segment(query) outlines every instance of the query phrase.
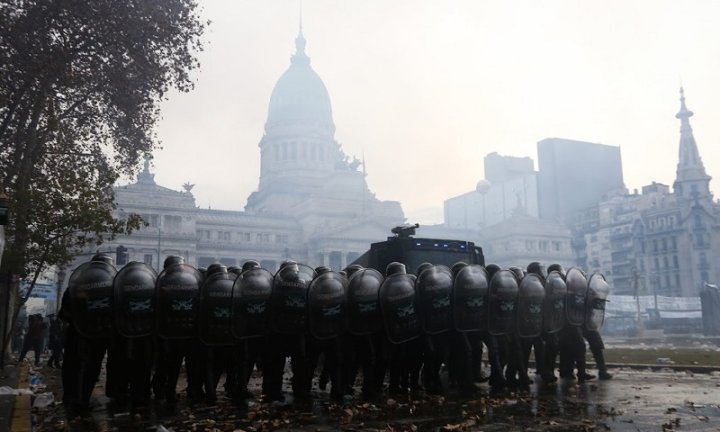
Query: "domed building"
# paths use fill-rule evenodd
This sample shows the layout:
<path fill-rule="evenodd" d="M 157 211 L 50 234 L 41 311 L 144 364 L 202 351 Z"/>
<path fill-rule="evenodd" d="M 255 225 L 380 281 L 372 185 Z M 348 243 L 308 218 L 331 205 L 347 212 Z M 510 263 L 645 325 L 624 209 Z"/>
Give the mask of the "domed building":
<path fill-rule="evenodd" d="M 259 260 L 264 267 L 273 270 L 284 260 L 291 259 L 314 266 L 325 265 L 337 270 L 342 269 L 367 250 L 372 242 L 386 240 L 391 228 L 405 221 L 399 201 L 379 201 L 367 186 L 365 169 L 360 159 L 347 157 L 334 137 L 335 131 L 330 98 L 322 79 L 312 68 L 305 50 L 306 42 L 301 30 L 295 41 L 296 47 L 289 66 L 276 83 L 270 99 L 264 134 L 259 143 L 261 167 L 258 189 L 249 196 L 244 211 L 235 211 L 197 208 L 191 190 L 193 185 L 186 185 L 184 193 L 156 185 L 147 160 L 136 183 L 115 188 L 119 216 L 130 213 L 142 214 L 149 226 L 129 236 L 119 238 L 102 248 L 113 253 L 119 245 L 127 249 L 127 259 L 144 262 L 158 268 L 167 255 L 181 255 L 191 264 L 203 267 L 218 261 L 228 266 L 239 265 L 249 259 Z"/>

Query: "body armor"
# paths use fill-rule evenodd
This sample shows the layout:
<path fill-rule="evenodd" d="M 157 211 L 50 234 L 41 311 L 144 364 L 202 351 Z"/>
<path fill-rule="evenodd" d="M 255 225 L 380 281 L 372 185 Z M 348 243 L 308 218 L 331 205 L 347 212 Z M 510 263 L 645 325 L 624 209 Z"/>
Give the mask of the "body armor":
<path fill-rule="evenodd" d="M 156 295 L 155 291 L 157 275 L 155 270 L 143 263 L 137 262 L 130 262 L 121 269 L 114 278 L 114 295 L 115 323 L 118 333 L 126 337 L 140 337 L 154 334 L 157 325 L 155 304 L 156 300 Z"/>

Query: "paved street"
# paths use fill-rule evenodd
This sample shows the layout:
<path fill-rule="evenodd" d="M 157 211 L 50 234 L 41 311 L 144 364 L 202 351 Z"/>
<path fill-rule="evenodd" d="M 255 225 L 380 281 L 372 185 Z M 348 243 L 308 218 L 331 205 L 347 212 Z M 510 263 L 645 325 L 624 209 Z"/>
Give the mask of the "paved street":
<path fill-rule="evenodd" d="M 549 387 L 533 385 L 529 392 L 489 395 L 486 387 L 481 387 L 478 397 L 470 400 L 456 398 L 452 390 L 444 397 L 417 396 L 382 400 L 374 404 L 356 401 L 339 404 L 329 403 L 326 392 L 317 392 L 313 406 L 297 406 L 290 403 L 284 406 L 271 406 L 256 400 L 245 407 L 236 407 L 223 397 L 216 406 L 187 406 L 183 400 L 174 408 L 157 405 L 135 412 L 114 408 L 103 395 L 104 389 L 98 384 L 91 417 L 66 420 L 62 405 L 57 403 L 42 411 L 36 410 L 35 422 L 37 431 L 71 430 L 76 431 L 132 431 L 147 430 L 202 431 L 333 430 L 407 430 L 412 431 L 493 430 L 614 430 L 623 431 L 646 430 L 720 430 L 720 374 L 698 374 L 665 371 L 655 372 L 618 369 L 612 381 L 583 383 L 565 382 Z M 41 382 L 60 399 L 61 395 L 58 370 L 41 368 Z M 254 380 L 251 390 L 259 395 L 259 383 Z"/>

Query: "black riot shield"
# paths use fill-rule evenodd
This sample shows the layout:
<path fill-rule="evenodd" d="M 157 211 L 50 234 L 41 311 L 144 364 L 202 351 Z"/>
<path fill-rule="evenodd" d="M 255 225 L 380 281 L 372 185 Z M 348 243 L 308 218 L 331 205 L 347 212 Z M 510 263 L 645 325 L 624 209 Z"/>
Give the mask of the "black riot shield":
<path fill-rule="evenodd" d="M 158 277 L 156 286 L 157 298 L 157 317 L 158 323 L 157 332 L 158 336 L 164 339 L 188 339 L 196 336 L 196 322 L 198 301 L 202 276 L 198 270 L 187 264 L 175 264 L 163 270 Z"/>
<path fill-rule="evenodd" d="M 424 332 L 431 335 L 447 332 L 452 326 L 452 309 L 451 298 L 453 283 L 452 273 L 449 268 L 442 266 L 432 266 L 420 274 L 416 281 L 416 287 L 421 325 Z"/>
<path fill-rule="evenodd" d="M 376 270 L 367 268 L 357 271 L 352 274 L 348 283 L 348 311 L 349 325 L 348 330 L 351 334 L 358 335 L 367 335 L 376 333 L 380 331 L 382 327 L 382 319 L 379 308 L 378 297 L 380 287 L 383 281 L 383 276 Z"/>
<path fill-rule="evenodd" d="M 268 333 L 269 302 L 272 291 L 273 281 L 273 275 L 265 269 L 259 268 L 252 268 L 241 273 L 234 282 L 232 299 L 232 332 L 235 338 L 242 339 L 253 338 L 263 336 Z"/>
<path fill-rule="evenodd" d="M 504 335 L 514 333 L 516 329 L 517 305 L 518 290 L 519 290 L 517 279 L 511 271 L 507 270 L 499 270 L 492 278 L 489 285 L 488 305 L 489 311 L 488 332 L 493 335 Z"/>
<path fill-rule="evenodd" d="M 585 308 L 587 288 L 587 279 L 583 271 L 576 267 L 572 267 L 568 271 L 565 279 L 567 287 L 566 308 L 567 323 L 572 326 L 580 326 L 584 324 L 585 318 Z"/>
<path fill-rule="evenodd" d="M 347 330 L 348 323 L 347 318 L 347 280 L 339 274 L 331 271 L 319 275 L 311 282 L 308 291 L 308 330 L 313 337 L 321 340 L 333 338 L 343 335 Z"/>
<path fill-rule="evenodd" d="M 533 338 L 539 336 L 543 329 L 543 309 L 545 293 L 544 282 L 541 276 L 534 273 L 528 273 L 522 280 L 520 284 L 518 293 L 517 322 L 517 328 L 518 336 L 524 338 Z"/>
<path fill-rule="evenodd" d="M 421 333 L 421 326 L 417 310 L 416 297 L 414 285 L 414 277 L 407 274 L 392 274 L 383 281 L 379 293 L 379 301 L 385 329 L 389 341 L 394 344 L 400 344 L 418 338 Z"/>
<path fill-rule="evenodd" d="M 479 265 L 467 265 L 460 270 L 455 277 L 453 285 L 452 299 L 454 328 L 459 331 L 464 332 L 483 331 L 487 330 L 488 320 L 488 278 L 487 273 L 483 267 Z"/>
<path fill-rule="evenodd" d="M 209 346 L 228 346 L 234 343 L 231 327 L 232 294 L 234 279 L 228 272 L 218 272 L 210 275 L 204 282 L 201 288 L 200 293 L 198 320 L 200 341 Z"/>
<path fill-rule="evenodd" d="M 307 289 L 315 274 L 313 268 L 300 264 L 292 263 L 281 268 L 274 277 L 272 294 L 270 301 L 270 325 L 271 331 L 282 334 L 304 334 L 307 330 Z"/>
<path fill-rule="evenodd" d="M 156 296 L 155 291 L 157 275 L 156 271 L 142 262 L 130 262 L 121 269 L 114 278 L 114 299 L 115 325 L 119 334 L 126 337 L 140 337 L 154 334 L 157 322 L 155 311 Z"/>
<path fill-rule="evenodd" d="M 565 305 L 567 293 L 567 287 L 565 282 L 560 273 L 556 271 L 553 271 L 548 274 L 545 285 L 545 301 L 543 311 L 544 318 L 543 321 L 543 331 L 549 334 L 556 333 L 562 329 L 565 324 Z"/>
<path fill-rule="evenodd" d="M 73 322 L 79 334 L 87 338 L 103 338 L 112 336 L 114 332 L 113 297 L 113 279 L 117 272 L 114 266 L 105 262 L 97 261 L 91 261 L 80 266 L 71 274 L 69 288 L 72 302 Z"/>
<path fill-rule="evenodd" d="M 586 304 L 586 309 L 585 326 L 587 330 L 597 331 L 601 328 L 604 321 L 607 298 L 609 294 L 610 288 L 603 275 L 599 273 L 594 273 L 589 279 Z"/>

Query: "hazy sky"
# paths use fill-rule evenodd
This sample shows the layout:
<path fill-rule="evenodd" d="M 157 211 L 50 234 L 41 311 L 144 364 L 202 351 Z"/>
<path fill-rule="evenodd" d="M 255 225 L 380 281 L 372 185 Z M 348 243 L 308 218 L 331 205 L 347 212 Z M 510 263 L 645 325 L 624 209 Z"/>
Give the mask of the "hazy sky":
<path fill-rule="evenodd" d="M 303 5 L 304 32 L 313 67 L 325 83 L 331 98 L 337 138 L 347 155 L 366 156 L 369 186 L 380 199 L 400 201 L 410 222 L 440 222 L 443 200 L 473 189 L 483 174 L 483 157 L 489 152 L 534 158 L 537 167 L 536 142 L 547 137 L 560 137 L 621 146 L 625 184 L 631 190 L 655 180 L 670 185 L 674 179 L 679 140 L 678 89 L 683 83 L 689 108 L 696 113 L 691 122 L 708 175 L 720 176 L 720 1 L 631 1 L 540 1 L 304 0 Z M 260 157 L 258 143 L 262 136 L 271 90 L 288 65 L 298 30 L 299 0 L 199 0 L 210 25 L 194 92 L 174 95 L 163 105 L 163 119 L 157 130 L 164 147 L 155 154 L 156 181 L 178 191 L 186 180 L 196 184 L 194 192 L 198 206 L 242 210 L 250 193 L 258 187 Z M 710 185 L 716 196 L 720 195 L 717 178 Z"/>

